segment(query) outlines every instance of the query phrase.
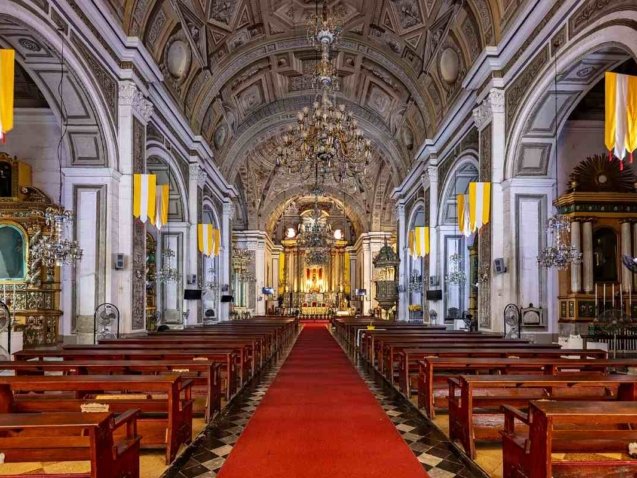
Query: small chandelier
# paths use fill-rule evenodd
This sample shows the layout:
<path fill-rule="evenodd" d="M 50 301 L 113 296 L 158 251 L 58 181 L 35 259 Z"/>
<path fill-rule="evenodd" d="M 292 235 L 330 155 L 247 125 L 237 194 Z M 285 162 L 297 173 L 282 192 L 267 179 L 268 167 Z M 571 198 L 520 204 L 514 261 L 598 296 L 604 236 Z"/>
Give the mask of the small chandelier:
<path fill-rule="evenodd" d="M 330 251 L 335 241 L 332 231 L 331 225 L 322 217 L 321 212 L 318 206 L 318 196 L 315 195 L 314 207 L 310 217 L 303 223 L 299 225 L 299 233 L 297 241 L 297 245 L 302 249 L 306 250 L 305 259 L 307 266 L 319 266 L 328 264 L 330 259 Z"/>
<path fill-rule="evenodd" d="M 161 269 L 157 272 L 156 277 L 157 282 L 162 283 L 175 282 L 179 282 L 181 279 L 181 275 L 178 269 L 173 266 L 173 261 L 176 256 L 174 251 L 170 248 L 166 248 L 162 250 L 162 265 Z"/>
<path fill-rule="evenodd" d="M 454 285 L 461 285 L 465 283 L 466 279 L 466 275 L 462 266 L 462 258 L 460 254 L 456 253 L 449 257 L 450 268 L 450 272 L 446 275 L 445 280 L 447 284 Z"/>
<path fill-rule="evenodd" d="M 423 289 L 423 279 L 421 274 L 417 270 L 412 270 L 409 277 L 408 288 L 409 292 L 422 291 Z"/>
<path fill-rule="evenodd" d="M 574 246 L 570 245 L 570 219 L 566 216 L 557 214 L 549 218 L 547 222 L 547 233 L 549 236 L 549 244 L 546 248 L 542 250 L 537 258 L 539 265 L 546 268 L 555 268 L 562 270 L 573 264 L 580 264 L 582 261 L 582 253 Z"/>
<path fill-rule="evenodd" d="M 59 266 L 65 264 L 72 264 L 81 259 L 83 252 L 76 240 L 68 240 L 64 238 L 66 228 L 73 224 L 73 213 L 67 210 L 50 207 L 44 211 L 44 219 L 46 224 L 52 232 L 48 235 L 42 235 L 39 241 L 33 245 L 30 252 L 33 258 L 42 262 L 43 266 L 50 267 Z"/>
<path fill-rule="evenodd" d="M 371 158 L 371 142 L 363 137 L 363 133 L 351 111 L 346 111 L 345 104 L 337 104 L 335 94 L 339 87 L 334 65 L 330 58 L 330 52 L 340 33 L 340 29 L 333 18 L 328 16 L 326 3 L 321 14 L 312 17 L 308 31 L 311 43 L 320 49 L 321 57 L 317 65 L 313 80 L 313 86 L 318 92 L 311 108 L 307 106 L 297 113 L 297 125 L 289 127 L 288 132 L 282 136 L 282 145 L 277 148 L 276 167 L 286 167 L 288 174 L 300 175 L 304 179 L 309 179 L 312 175 L 323 183 L 330 179 L 338 184 L 349 183 L 357 190 L 363 191 L 362 178 L 365 174 Z"/>

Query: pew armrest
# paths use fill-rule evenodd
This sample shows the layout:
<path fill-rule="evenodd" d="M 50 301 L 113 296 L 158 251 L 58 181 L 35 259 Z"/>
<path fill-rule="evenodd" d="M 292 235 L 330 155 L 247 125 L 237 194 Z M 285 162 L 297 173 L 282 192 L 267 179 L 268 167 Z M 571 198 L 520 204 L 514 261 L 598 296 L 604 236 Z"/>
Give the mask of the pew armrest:
<path fill-rule="evenodd" d="M 525 413 L 516 408 L 509 405 L 502 405 L 501 408 L 505 416 L 504 431 L 508 433 L 513 434 L 515 429 L 515 419 L 520 421 L 529 426 L 529 417 L 528 413 Z"/>
<path fill-rule="evenodd" d="M 179 391 L 192 387 L 193 384 L 193 380 L 191 379 L 185 379 L 181 381 L 179 385 Z"/>
<path fill-rule="evenodd" d="M 137 418 L 140 412 L 140 409 L 131 409 L 124 412 L 113 418 L 111 425 L 111 430 L 115 430 L 121 426 L 125 424 L 135 424 Z"/>

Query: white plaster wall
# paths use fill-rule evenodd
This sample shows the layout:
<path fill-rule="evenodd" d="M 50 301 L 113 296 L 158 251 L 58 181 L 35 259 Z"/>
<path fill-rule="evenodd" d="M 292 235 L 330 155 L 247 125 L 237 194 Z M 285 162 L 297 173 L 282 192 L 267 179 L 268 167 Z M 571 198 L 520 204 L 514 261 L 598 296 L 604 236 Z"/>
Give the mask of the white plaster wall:
<path fill-rule="evenodd" d="M 57 148 L 60 137 L 60 129 L 53 114 L 49 109 L 16 109 L 14 120 L 14 129 L 8 134 L 6 144 L 0 144 L 0 151 L 5 152 L 32 166 L 33 185 L 43 191 L 54 203 L 58 203 L 60 170 L 57 154 Z M 61 151 L 63 164 L 65 164 L 68 154 L 63 142 Z"/>

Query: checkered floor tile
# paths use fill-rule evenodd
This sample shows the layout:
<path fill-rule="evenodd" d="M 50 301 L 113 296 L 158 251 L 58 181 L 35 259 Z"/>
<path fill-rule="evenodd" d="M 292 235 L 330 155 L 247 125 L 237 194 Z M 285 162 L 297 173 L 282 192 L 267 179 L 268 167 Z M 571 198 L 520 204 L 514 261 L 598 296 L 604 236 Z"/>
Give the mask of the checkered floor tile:
<path fill-rule="evenodd" d="M 392 387 L 375 370 L 369 369 L 363 362 L 349 356 L 357 370 L 400 434 L 431 478 L 485 478 L 489 476 L 457 449 L 440 430 L 436 427 L 409 402 Z"/>
<path fill-rule="evenodd" d="M 177 459 L 160 478 L 215 478 L 245 427 L 279 371 L 293 345 L 293 343 L 277 361 L 267 366 L 265 370 L 248 385 L 226 408 L 223 413 L 212 422 Z"/>

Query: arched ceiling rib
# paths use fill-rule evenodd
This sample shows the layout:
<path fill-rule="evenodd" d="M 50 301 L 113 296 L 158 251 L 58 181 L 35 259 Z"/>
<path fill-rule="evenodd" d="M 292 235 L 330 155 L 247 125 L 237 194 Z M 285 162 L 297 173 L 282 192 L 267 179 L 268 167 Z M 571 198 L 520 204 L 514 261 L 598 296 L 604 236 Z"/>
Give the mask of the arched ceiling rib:
<path fill-rule="evenodd" d="M 164 73 L 167 87 L 186 115 L 194 131 L 208 139 L 215 150 L 215 160 L 231 181 L 244 188 L 247 215 L 258 203 L 278 193 L 262 195 L 259 184 L 277 184 L 272 178 L 261 183 L 250 180 L 251 157 L 262 155 L 262 144 L 276 140 L 282 129 L 294 121 L 294 114 L 311 95 L 311 79 L 317 56 L 307 42 L 306 21 L 315 8 L 313 0 L 109 0 L 128 35 L 141 37 Z M 383 187 L 375 187 L 366 200 L 372 205 L 370 227 L 377 230 L 391 214 L 387 214 L 384 193 L 385 183 L 396 184 L 403 179 L 419 145 L 436 133 L 437 126 L 457 96 L 464 76 L 483 48 L 496 43 L 500 35 L 501 0 L 328 0 L 329 9 L 342 19 L 344 32 L 335 55 L 335 61 L 341 84 L 340 101 L 347 103 L 359 118 L 366 135 L 377 146 L 375 172 L 383 170 Z M 268 177 L 273 173 L 271 169 L 261 173 Z"/>

